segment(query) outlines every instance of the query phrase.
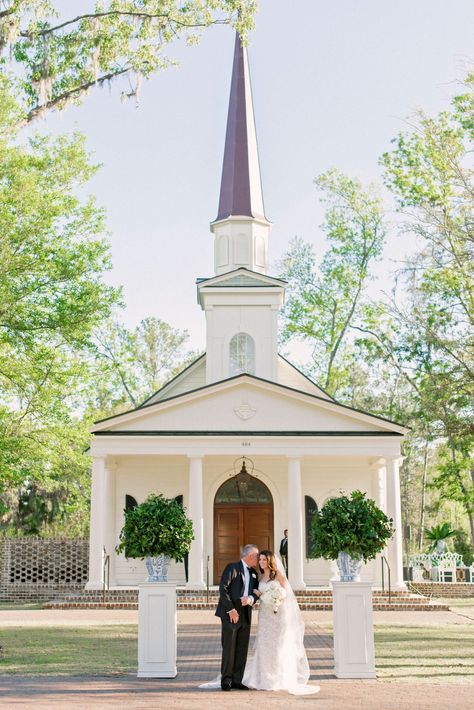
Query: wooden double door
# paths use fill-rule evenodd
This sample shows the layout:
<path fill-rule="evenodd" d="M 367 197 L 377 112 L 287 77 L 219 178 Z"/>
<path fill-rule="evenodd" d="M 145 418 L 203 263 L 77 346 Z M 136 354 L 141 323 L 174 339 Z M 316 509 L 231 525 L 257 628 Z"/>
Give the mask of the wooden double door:
<path fill-rule="evenodd" d="M 272 549 L 274 537 L 273 528 L 273 507 L 271 503 L 261 504 L 233 505 L 229 504 L 216 504 L 214 508 L 214 584 L 219 584 L 223 570 L 228 563 L 238 561 L 240 557 L 240 550 L 243 545 L 253 543 L 257 545 L 259 549 Z"/>

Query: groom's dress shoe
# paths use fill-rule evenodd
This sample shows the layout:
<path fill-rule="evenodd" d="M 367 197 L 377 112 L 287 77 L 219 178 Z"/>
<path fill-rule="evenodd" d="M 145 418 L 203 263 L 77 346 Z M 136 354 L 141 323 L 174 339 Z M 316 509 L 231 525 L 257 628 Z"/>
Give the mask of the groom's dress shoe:
<path fill-rule="evenodd" d="M 231 684 L 227 683 L 223 684 L 221 684 L 221 689 L 224 691 L 230 691 L 231 689 Z"/>
<path fill-rule="evenodd" d="M 244 690 L 246 691 L 250 689 L 245 685 L 241 683 L 238 684 L 233 684 L 232 687 L 234 689 L 240 690 Z"/>

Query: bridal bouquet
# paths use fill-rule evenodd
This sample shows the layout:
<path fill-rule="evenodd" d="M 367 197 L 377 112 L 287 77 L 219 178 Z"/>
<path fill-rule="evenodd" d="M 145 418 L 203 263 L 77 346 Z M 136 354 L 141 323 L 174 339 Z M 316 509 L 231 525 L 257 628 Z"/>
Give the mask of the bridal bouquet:
<path fill-rule="evenodd" d="M 278 581 L 272 580 L 267 586 L 260 599 L 260 603 L 267 605 L 272 605 L 274 614 L 276 614 L 280 605 L 286 597 L 286 592 L 284 588 L 280 585 Z"/>

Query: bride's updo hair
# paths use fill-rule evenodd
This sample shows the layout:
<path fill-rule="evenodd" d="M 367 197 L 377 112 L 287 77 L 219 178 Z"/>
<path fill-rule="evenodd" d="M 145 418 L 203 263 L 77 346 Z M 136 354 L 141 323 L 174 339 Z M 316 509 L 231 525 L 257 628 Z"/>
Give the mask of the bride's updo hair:
<path fill-rule="evenodd" d="M 268 563 L 270 580 L 275 579 L 277 572 L 277 567 L 276 558 L 274 552 L 267 550 L 262 550 L 259 554 L 266 557 Z M 260 567 L 260 570 L 263 574 L 263 571 Z"/>

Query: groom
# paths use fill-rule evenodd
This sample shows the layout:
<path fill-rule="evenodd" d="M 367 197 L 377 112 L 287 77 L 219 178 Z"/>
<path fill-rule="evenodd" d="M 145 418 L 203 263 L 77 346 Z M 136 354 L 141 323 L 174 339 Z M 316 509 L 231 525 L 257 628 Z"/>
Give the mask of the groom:
<path fill-rule="evenodd" d="M 255 569 L 258 562 L 258 548 L 251 543 L 242 548 L 240 562 L 231 563 L 226 566 L 221 578 L 219 600 L 215 615 L 220 617 L 222 626 L 222 646 L 221 689 L 228 692 L 232 688 L 242 690 L 249 689 L 242 683 L 246 662 L 249 642 L 252 608 L 258 597 L 256 593 L 258 585 L 257 575 Z"/>

